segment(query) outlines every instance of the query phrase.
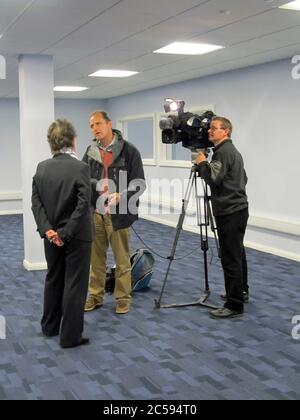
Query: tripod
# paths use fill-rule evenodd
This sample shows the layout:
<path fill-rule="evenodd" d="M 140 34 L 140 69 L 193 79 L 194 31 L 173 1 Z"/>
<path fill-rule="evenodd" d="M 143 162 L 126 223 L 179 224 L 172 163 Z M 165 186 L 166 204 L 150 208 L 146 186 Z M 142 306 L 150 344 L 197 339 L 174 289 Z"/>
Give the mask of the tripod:
<path fill-rule="evenodd" d="M 198 184 L 197 180 L 199 178 L 195 164 L 192 166 L 185 197 L 182 201 L 182 208 L 178 223 L 175 237 L 170 257 L 168 257 L 169 263 L 159 298 L 155 300 L 155 306 L 157 309 L 164 308 L 182 307 L 189 306 L 194 306 L 198 305 L 213 309 L 217 309 L 217 307 L 206 302 L 210 294 L 208 275 L 207 253 L 209 248 L 208 243 L 208 227 L 210 226 L 215 238 L 218 254 L 219 257 L 220 255 L 218 240 L 216 230 L 217 232 L 210 204 L 210 198 L 208 195 L 208 185 L 202 180 L 204 194 L 201 197 L 198 193 Z M 188 303 L 165 305 L 161 305 L 162 298 L 165 290 L 171 267 L 174 260 L 179 239 L 183 226 L 185 218 L 193 187 L 195 188 L 196 207 L 197 215 L 197 223 L 200 228 L 201 242 L 201 248 L 203 252 L 204 258 L 205 292 L 196 301 Z"/>

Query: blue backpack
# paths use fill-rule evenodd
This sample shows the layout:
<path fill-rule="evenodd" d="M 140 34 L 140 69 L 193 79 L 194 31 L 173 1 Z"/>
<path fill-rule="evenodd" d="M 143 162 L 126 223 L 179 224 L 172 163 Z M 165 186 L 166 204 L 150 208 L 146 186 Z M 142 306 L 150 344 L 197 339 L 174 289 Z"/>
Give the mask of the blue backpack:
<path fill-rule="evenodd" d="M 132 270 L 131 268 L 132 286 L 132 292 L 140 291 L 148 287 L 153 274 L 153 269 L 155 260 L 151 252 L 145 249 L 138 249 L 131 257 L 131 262 Z M 106 274 L 105 292 L 109 293 L 113 293 L 115 286 L 115 266 L 112 268 L 108 268 Z"/>
<path fill-rule="evenodd" d="M 131 264 L 132 268 L 131 272 L 132 278 L 132 291 L 139 291 L 144 289 L 148 287 L 153 274 L 153 269 L 155 260 L 151 252 L 145 249 L 138 249 L 131 257 Z"/>

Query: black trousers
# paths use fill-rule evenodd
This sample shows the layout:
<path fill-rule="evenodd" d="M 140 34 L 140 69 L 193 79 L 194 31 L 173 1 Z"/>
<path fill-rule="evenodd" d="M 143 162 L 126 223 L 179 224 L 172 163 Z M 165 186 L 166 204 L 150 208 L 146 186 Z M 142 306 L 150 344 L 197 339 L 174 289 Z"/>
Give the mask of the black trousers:
<path fill-rule="evenodd" d="M 82 336 L 84 320 L 84 309 L 88 288 L 91 252 L 91 242 L 87 242 L 76 240 L 70 240 L 64 247 L 60 248 L 46 240 L 44 242 L 45 254 L 48 266 L 48 270 L 45 283 L 44 298 L 44 310 L 41 324 L 43 333 L 47 336 L 51 336 L 60 335 L 60 341 L 61 345 L 72 345 L 78 343 Z"/>
<path fill-rule="evenodd" d="M 225 288 L 227 297 L 226 308 L 237 311 L 243 311 L 243 291 L 248 292 L 248 275 L 246 254 L 244 246 L 244 239 L 247 223 L 249 217 L 248 208 L 247 209 L 228 215 L 215 217 L 219 239 L 221 252 L 221 260 L 224 273 L 225 283 Z"/>

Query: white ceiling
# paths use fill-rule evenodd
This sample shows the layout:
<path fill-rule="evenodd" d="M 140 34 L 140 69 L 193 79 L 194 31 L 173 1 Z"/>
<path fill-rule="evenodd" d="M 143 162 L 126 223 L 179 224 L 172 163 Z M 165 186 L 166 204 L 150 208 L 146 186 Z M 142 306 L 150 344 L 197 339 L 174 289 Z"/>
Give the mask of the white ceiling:
<path fill-rule="evenodd" d="M 54 56 L 56 85 L 81 85 L 91 88 L 83 93 L 55 93 L 56 97 L 73 98 L 96 98 L 103 99 L 229 70 L 290 57 L 300 53 L 300 12 L 283 10 L 277 8 L 289 1 L 265 0 L 30 0 L 0 0 L 0 33 L 4 34 L 0 41 L 0 52 L 7 60 L 7 80 L 0 80 L 0 97 L 18 97 L 18 55 L 23 54 L 46 54 Z M 212 43 L 225 46 L 227 48 L 202 56 L 185 56 L 158 54 L 152 52 L 174 41 L 186 41 Z M 139 71 L 138 75 L 125 79 L 91 78 L 87 75 L 94 72 L 100 68 Z"/>

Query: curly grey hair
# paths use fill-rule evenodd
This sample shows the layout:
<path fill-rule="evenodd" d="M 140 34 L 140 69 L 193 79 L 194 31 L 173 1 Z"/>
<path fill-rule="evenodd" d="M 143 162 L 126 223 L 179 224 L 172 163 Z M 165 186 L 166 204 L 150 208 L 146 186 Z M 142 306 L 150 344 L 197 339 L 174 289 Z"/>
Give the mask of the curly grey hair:
<path fill-rule="evenodd" d="M 51 124 L 48 130 L 47 137 L 51 150 L 53 154 L 57 153 L 61 150 L 67 148 L 71 148 L 74 144 L 74 140 L 77 135 L 74 126 L 70 122 L 65 119 L 58 119 Z"/>

